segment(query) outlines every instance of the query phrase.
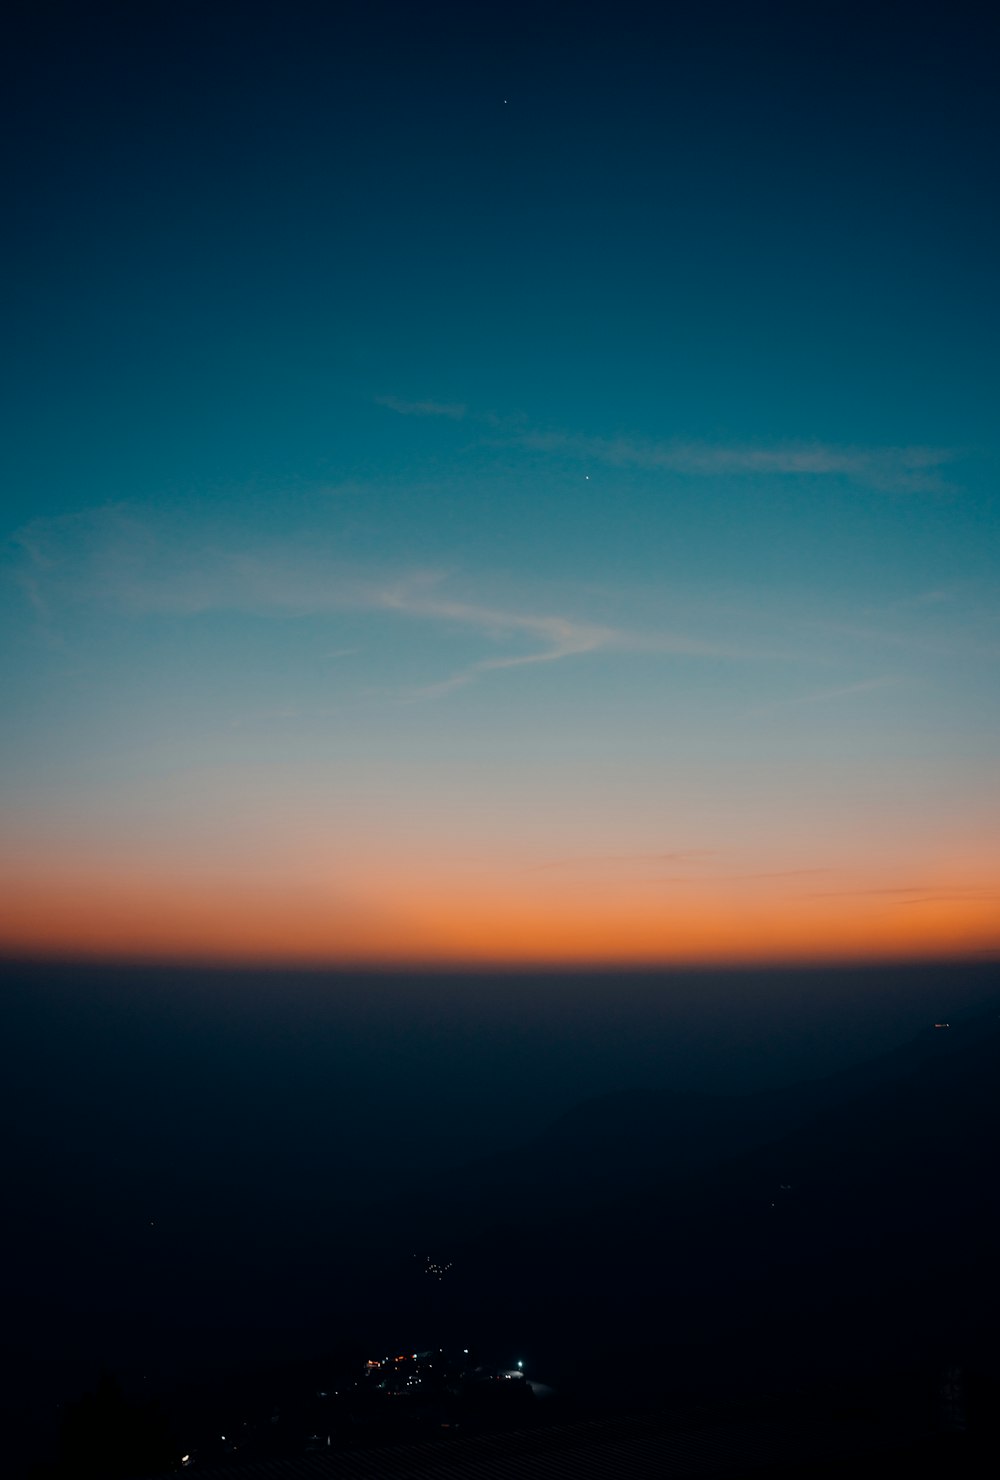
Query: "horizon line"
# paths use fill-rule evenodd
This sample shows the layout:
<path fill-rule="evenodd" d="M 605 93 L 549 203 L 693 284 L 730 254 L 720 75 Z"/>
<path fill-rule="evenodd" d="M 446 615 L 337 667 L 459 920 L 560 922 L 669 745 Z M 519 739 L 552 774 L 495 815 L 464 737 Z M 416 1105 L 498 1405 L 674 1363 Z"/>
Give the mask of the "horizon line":
<path fill-rule="evenodd" d="M 982 965 L 1000 967 L 1000 947 L 940 952 L 818 952 L 814 954 L 790 953 L 782 956 L 656 957 L 628 957 L 585 959 L 541 957 L 503 958 L 281 957 L 271 954 L 259 957 L 187 953 L 182 955 L 43 950 L 8 950 L 0 946 L 0 967 L 79 968 L 118 970 L 173 970 L 234 973 L 247 972 L 389 976 L 546 974 L 551 976 L 628 974 L 821 970 L 881 967 L 889 969 Z"/>

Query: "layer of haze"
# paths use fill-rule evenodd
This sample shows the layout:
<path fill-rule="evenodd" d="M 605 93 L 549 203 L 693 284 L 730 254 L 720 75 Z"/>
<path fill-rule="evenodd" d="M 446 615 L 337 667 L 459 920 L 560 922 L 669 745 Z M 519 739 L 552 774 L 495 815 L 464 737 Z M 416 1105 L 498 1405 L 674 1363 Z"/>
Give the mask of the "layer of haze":
<path fill-rule="evenodd" d="M 27 18 L 16 37 L 7 134 L 19 139 L 6 273 L 12 298 L 3 483 L 0 950 L 29 954 L 310 962 L 683 962 L 984 955 L 1000 950 L 996 526 L 995 84 L 982 8 L 921 13 L 825 4 L 606 10 L 499 7 L 115 7 Z"/>

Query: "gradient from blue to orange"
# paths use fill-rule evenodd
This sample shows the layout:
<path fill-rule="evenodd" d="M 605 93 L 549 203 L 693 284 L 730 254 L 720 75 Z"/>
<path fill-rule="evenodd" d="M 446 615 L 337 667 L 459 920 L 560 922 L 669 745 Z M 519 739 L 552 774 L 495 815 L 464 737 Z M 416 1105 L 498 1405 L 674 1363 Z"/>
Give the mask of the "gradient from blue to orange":
<path fill-rule="evenodd" d="M 5 449 L 0 951 L 303 961 L 720 961 L 982 954 L 1000 951 L 997 526 L 995 89 L 984 7 L 939 12 L 851 5 L 414 8 L 147 6 L 25 16 L 17 29 L 7 135 L 15 137 Z"/>

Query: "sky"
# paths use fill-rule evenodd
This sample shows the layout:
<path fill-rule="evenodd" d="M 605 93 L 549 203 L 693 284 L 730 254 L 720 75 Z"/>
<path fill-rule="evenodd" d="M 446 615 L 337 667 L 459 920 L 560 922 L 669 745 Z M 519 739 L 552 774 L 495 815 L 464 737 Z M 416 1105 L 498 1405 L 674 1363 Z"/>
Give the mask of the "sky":
<path fill-rule="evenodd" d="M 4 408 L 0 550 L 0 950 L 11 954 L 319 963 L 696 963 L 984 956 L 1000 954 L 997 236 L 995 25 L 982 5 L 313 5 L 22 5 L 7 30 Z"/>

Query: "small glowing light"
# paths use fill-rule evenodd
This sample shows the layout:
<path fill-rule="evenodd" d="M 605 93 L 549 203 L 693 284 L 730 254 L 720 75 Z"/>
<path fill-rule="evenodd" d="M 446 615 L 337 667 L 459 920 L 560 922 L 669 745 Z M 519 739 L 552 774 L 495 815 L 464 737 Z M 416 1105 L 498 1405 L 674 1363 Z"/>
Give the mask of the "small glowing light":
<path fill-rule="evenodd" d="M 523 1362 L 524 1361 L 518 1360 L 516 1364 L 518 1368 L 519 1369 L 523 1369 Z"/>

